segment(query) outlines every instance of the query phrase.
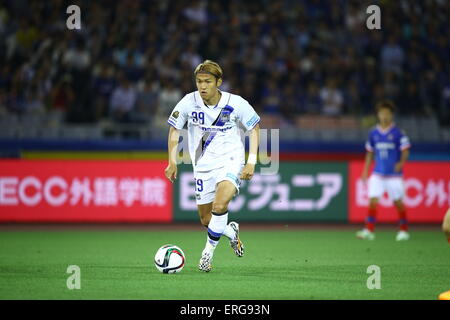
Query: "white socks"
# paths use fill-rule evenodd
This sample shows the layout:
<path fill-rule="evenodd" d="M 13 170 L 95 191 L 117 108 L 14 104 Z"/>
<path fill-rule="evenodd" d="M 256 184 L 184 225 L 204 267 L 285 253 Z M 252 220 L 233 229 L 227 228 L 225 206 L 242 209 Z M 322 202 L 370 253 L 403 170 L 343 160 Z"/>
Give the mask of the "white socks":
<path fill-rule="evenodd" d="M 205 250 L 210 251 L 210 252 L 214 250 L 218 243 L 222 234 L 223 234 L 226 229 L 228 220 L 228 212 L 222 213 L 224 214 L 219 214 L 212 212 L 212 216 L 208 226 L 208 235 Z"/>

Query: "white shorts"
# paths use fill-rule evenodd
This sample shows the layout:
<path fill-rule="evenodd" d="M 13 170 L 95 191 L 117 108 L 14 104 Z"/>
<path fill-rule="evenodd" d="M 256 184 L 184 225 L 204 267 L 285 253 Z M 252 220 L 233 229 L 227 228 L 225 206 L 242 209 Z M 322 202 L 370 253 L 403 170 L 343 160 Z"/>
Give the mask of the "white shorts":
<path fill-rule="evenodd" d="M 227 180 L 233 183 L 236 188 L 236 193 L 235 195 L 239 194 L 239 187 L 241 182 L 240 177 L 244 165 L 236 161 L 227 164 L 223 167 L 215 169 L 208 171 L 194 171 L 195 187 L 195 193 L 196 201 L 197 205 L 205 204 L 213 202 L 215 197 L 216 187 L 217 184 L 222 181 Z"/>
<path fill-rule="evenodd" d="M 402 177 L 384 177 L 376 174 L 372 174 L 368 181 L 368 194 L 369 198 L 379 198 L 383 195 L 385 191 L 388 193 L 390 199 L 394 201 L 402 199 L 404 195 L 404 186 Z"/>

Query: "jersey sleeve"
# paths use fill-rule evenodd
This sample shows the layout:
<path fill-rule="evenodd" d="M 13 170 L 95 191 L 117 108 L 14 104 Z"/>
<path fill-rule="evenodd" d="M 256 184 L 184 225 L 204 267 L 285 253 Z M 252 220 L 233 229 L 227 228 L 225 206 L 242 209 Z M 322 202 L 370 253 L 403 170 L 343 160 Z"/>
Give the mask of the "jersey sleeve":
<path fill-rule="evenodd" d="M 259 116 L 251 105 L 244 99 L 242 99 L 238 110 L 239 110 L 238 116 L 239 120 L 245 128 L 248 131 L 252 129 L 260 122 L 260 118 Z"/>
<path fill-rule="evenodd" d="M 372 135 L 372 131 L 371 131 L 368 136 L 368 138 L 365 144 L 365 147 L 366 151 L 371 152 L 375 151 L 374 150 L 374 146 L 375 148 Z"/>
<path fill-rule="evenodd" d="M 402 131 L 400 131 L 399 140 L 399 147 L 402 151 L 410 148 L 411 146 L 410 141 L 407 135 Z"/>
<path fill-rule="evenodd" d="M 184 126 L 188 118 L 188 115 L 190 103 L 190 99 L 189 95 L 185 95 L 177 104 L 174 108 L 167 121 L 169 125 L 170 125 L 179 130 L 181 130 Z"/>

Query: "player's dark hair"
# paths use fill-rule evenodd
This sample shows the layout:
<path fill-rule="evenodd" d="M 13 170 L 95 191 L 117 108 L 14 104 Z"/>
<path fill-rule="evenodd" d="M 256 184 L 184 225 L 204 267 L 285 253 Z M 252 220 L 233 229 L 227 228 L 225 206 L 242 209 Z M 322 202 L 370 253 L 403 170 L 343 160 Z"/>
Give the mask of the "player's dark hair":
<path fill-rule="evenodd" d="M 396 108 L 394 102 L 390 100 L 383 100 L 377 103 L 375 108 L 376 112 L 378 112 L 382 109 L 387 109 L 394 113 Z"/>

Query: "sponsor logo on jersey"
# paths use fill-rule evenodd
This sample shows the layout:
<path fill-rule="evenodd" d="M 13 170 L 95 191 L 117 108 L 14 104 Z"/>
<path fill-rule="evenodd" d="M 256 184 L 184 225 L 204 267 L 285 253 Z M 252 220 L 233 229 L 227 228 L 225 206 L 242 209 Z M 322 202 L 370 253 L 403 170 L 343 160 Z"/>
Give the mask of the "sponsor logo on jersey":
<path fill-rule="evenodd" d="M 174 111 L 172 114 L 172 117 L 176 119 L 179 117 L 179 112 L 178 111 Z"/>
<path fill-rule="evenodd" d="M 219 128 L 217 127 L 204 127 L 200 125 L 198 125 L 204 133 L 205 132 L 224 132 L 228 130 L 234 128 L 232 127 Z M 194 125 L 196 125 L 195 123 Z"/>
<path fill-rule="evenodd" d="M 195 196 L 197 200 L 201 200 L 201 195 L 197 193 L 196 192 Z"/>
<path fill-rule="evenodd" d="M 378 149 L 395 149 L 395 145 L 394 143 L 386 142 L 380 142 L 376 143 L 375 147 Z"/>

